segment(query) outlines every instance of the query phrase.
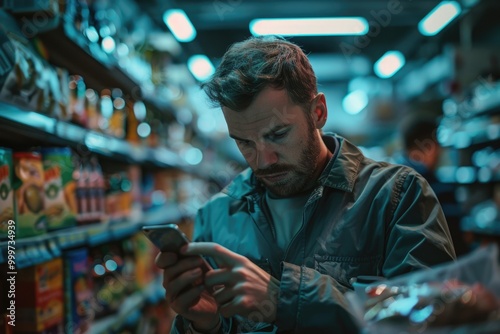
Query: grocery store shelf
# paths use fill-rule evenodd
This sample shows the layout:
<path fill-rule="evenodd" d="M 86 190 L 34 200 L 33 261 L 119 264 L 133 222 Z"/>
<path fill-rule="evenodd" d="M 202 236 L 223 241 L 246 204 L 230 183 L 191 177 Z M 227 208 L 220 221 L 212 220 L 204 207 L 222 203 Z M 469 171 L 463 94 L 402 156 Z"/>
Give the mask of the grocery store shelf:
<path fill-rule="evenodd" d="M 163 292 L 161 284 L 161 280 L 158 278 L 151 282 L 144 291 L 138 291 L 127 298 L 125 300 L 116 314 L 98 320 L 93 323 L 90 329 L 90 334 L 112 333 L 116 333 L 123 327 L 134 312 L 139 312 L 145 305 L 148 300 L 157 300 L 160 293 L 163 297 Z"/>
<path fill-rule="evenodd" d="M 5 133 L 10 133 L 14 136 L 24 136 L 31 139 L 36 139 L 46 143 L 61 145 L 67 145 L 77 150 L 85 148 L 95 153 L 125 161 L 142 164 L 144 163 L 151 164 L 161 167 L 170 167 L 185 168 L 188 164 L 183 160 L 174 152 L 166 148 L 155 148 L 135 146 L 126 141 L 105 135 L 92 130 L 88 130 L 76 125 L 58 120 L 33 111 L 26 111 L 18 108 L 12 105 L 0 102 L 0 130 Z"/>
<path fill-rule="evenodd" d="M 110 222 L 79 226 L 49 232 L 45 234 L 38 236 L 26 238 L 16 239 L 14 244 L 15 254 L 16 268 L 19 269 L 41 263 L 60 256 L 62 251 L 68 249 L 87 245 L 94 246 L 104 243 L 125 238 L 137 233 L 143 225 L 173 223 L 185 216 L 185 213 L 181 212 L 176 205 L 170 204 L 154 209 L 154 211 L 145 213 L 134 219 L 118 222 Z M 0 241 L 0 264 L 7 260 L 8 241 Z"/>
<path fill-rule="evenodd" d="M 470 184 L 474 184 L 478 183 L 480 184 L 500 181 L 500 171 L 492 169 L 488 167 L 460 166 L 445 166 L 440 168 L 436 171 L 436 175 L 439 181 L 445 183 Z"/>
<path fill-rule="evenodd" d="M 452 147 L 458 149 L 465 149 L 475 145 L 489 144 L 495 141 L 500 141 L 500 124 L 489 124 L 485 126 L 479 126 L 473 129 L 463 130 L 458 130 L 453 133 L 448 137 L 440 141 L 441 145 L 444 147 Z"/>
<path fill-rule="evenodd" d="M 93 45 L 87 42 L 83 36 L 75 31 L 71 24 L 64 23 L 55 29 L 40 34 L 39 37 L 43 42 L 47 50 L 48 56 L 48 60 L 53 64 L 62 68 L 66 68 L 70 74 L 77 74 L 83 76 L 87 85 L 97 90 L 116 88 L 120 88 L 127 95 L 132 96 L 140 92 L 139 84 L 134 81 L 119 68 L 116 65 L 116 60 L 101 49 L 98 44 Z"/>
<path fill-rule="evenodd" d="M 458 105 L 458 114 L 465 118 L 470 118 L 479 116 L 484 115 L 492 114 L 496 114 L 500 113 L 500 85 L 495 85 L 491 84 L 490 87 L 483 88 L 483 93 L 479 96 L 475 96 L 472 100 L 463 102 Z"/>
<path fill-rule="evenodd" d="M 122 68 L 118 62 L 117 59 L 103 51 L 100 45 L 96 43 L 91 43 L 80 33 L 76 31 L 71 22 L 66 22 L 54 29 L 40 34 L 39 37 L 43 43 L 47 52 L 49 62 L 56 66 L 67 69 L 70 75 L 82 75 L 87 86 L 96 90 L 109 89 L 117 88 L 121 89 L 125 96 L 134 100 L 141 100 L 161 111 L 166 111 L 172 108 L 171 104 L 166 99 L 161 99 L 151 96 L 145 96 L 141 84 L 128 73 L 126 68 Z"/>
<path fill-rule="evenodd" d="M 179 220 L 182 218 L 187 216 L 187 214 L 181 211 L 178 206 L 174 205 L 169 205 L 165 206 L 159 207 L 148 211 L 144 216 L 144 225 L 153 225 L 162 224 L 167 221 L 174 222 Z"/>
<path fill-rule="evenodd" d="M 480 234 L 500 236 L 500 208 L 494 200 L 489 199 L 489 200 L 484 201 L 477 204 L 470 210 L 469 215 L 465 216 L 461 221 L 461 230 L 468 231 Z"/>
<path fill-rule="evenodd" d="M 461 224 L 461 230 L 485 235 L 491 235 L 500 236 L 500 220 L 489 222 L 488 224 L 484 224 L 473 217 L 467 216 L 462 219 Z"/>

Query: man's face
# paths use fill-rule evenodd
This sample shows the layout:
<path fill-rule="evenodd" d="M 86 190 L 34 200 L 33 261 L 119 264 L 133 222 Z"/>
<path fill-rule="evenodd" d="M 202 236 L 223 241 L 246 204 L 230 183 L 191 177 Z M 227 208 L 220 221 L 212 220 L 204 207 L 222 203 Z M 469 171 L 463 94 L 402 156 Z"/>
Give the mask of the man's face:
<path fill-rule="evenodd" d="M 284 197 L 299 194 L 312 188 L 323 166 L 320 162 L 322 152 L 326 151 L 313 117 L 307 118 L 306 113 L 312 112 L 309 110 L 305 111 L 290 100 L 285 90 L 279 90 L 269 87 L 260 93 L 247 109 L 240 111 L 235 111 L 225 107 L 222 108 L 227 123 L 230 136 L 235 140 L 240 150 L 257 177 L 273 194 Z"/>

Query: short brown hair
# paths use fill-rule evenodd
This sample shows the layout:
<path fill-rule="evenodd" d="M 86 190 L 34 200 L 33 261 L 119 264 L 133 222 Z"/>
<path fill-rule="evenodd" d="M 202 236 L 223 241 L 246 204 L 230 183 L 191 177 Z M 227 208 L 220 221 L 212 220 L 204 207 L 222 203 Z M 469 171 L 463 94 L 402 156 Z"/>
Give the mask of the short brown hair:
<path fill-rule="evenodd" d="M 233 44 L 224 55 L 222 60 L 216 71 L 210 80 L 201 85 L 214 105 L 226 107 L 237 111 L 246 109 L 260 92 L 268 86 L 278 89 L 285 89 L 293 102 L 305 107 L 310 105 L 311 100 L 317 93 L 316 77 L 308 58 L 300 47 L 282 38 L 276 37 L 252 37 L 244 41 Z"/>
<path fill-rule="evenodd" d="M 436 135 L 438 124 L 437 120 L 431 116 L 422 116 L 412 115 L 404 119 L 401 125 L 401 133 L 404 149 L 408 151 L 416 148 L 420 148 L 419 143 L 426 140 L 432 140 L 433 142 L 438 143 L 437 137 Z"/>

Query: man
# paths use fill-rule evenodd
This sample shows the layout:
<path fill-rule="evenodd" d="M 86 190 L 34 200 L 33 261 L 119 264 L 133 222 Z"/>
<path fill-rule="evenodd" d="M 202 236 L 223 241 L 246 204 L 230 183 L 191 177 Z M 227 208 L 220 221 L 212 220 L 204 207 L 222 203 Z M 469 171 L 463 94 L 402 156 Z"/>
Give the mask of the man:
<path fill-rule="evenodd" d="M 183 251 L 183 255 L 204 255 L 212 259 L 217 268 L 205 274 L 201 272 L 199 257 L 185 257 L 179 259 L 173 253 L 160 253 L 156 264 L 164 270 L 164 284 L 167 300 L 178 315 L 171 332 L 212 333 L 257 332 L 350 333 L 358 330 L 349 312 L 344 293 L 352 288 L 352 282 L 358 275 L 379 275 L 387 278 L 454 259 L 455 255 L 442 211 L 427 182 L 410 168 L 375 162 L 363 156 L 359 149 L 343 138 L 333 135 L 322 135 L 321 130 L 328 118 L 325 95 L 317 92 L 316 77 L 306 56 L 298 46 L 279 38 L 252 38 L 232 46 L 224 56 L 213 77 L 203 87 L 211 99 L 221 107 L 231 136 L 236 142 L 250 168 L 238 175 L 223 191 L 212 198 L 197 214 L 194 230 L 194 241 Z"/>
<path fill-rule="evenodd" d="M 435 174 L 438 166 L 442 149 L 437 139 L 437 129 L 438 125 L 435 117 L 420 114 L 413 114 L 404 119 L 401 125 L 401 136 L 403 147 L 403 155 L 396 157 L 396 162 L 406 165 L 414 169 L 426 179 L 435 193 L 441 205 L 446 218 L 455 249 L 457 255 L 463 255 L 468 252 L 468 248 L 464 240 L 462 232 L 460 228 L 461 210 L 455 196 L 455 185 L 450 183 L 443 183 L 439 181 Z"/>

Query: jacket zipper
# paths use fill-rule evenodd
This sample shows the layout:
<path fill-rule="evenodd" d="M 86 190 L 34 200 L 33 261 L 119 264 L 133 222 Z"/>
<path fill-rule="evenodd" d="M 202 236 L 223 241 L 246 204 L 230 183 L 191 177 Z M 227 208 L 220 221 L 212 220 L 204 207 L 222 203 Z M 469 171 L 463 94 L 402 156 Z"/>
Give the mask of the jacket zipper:
<path fill-rule="evenodd" d="M 321 186 L 320 187 L 315 189 L 313 193 L 306 203 L 306 204 L 302 213 L 302 221 L 301 226 L 297 233 L 293 236 L 292 240 L 289 243 L 284 254 L 284 260 L 287 258 L 290 248 L 298 237 L 302 232 L 304 229 L 306 225 L 306 219 L 305 215 L 308 207 L 313 205 L 316 206 L 317 202 L 321 196 L 320 195 L 316 195 L 316 192 L 320 190 Z M 314 208 L 313 207 L 312 212 L 314 212 Z M 312 200 L 313 197 L 317 197 L 313 199 Z"/>

